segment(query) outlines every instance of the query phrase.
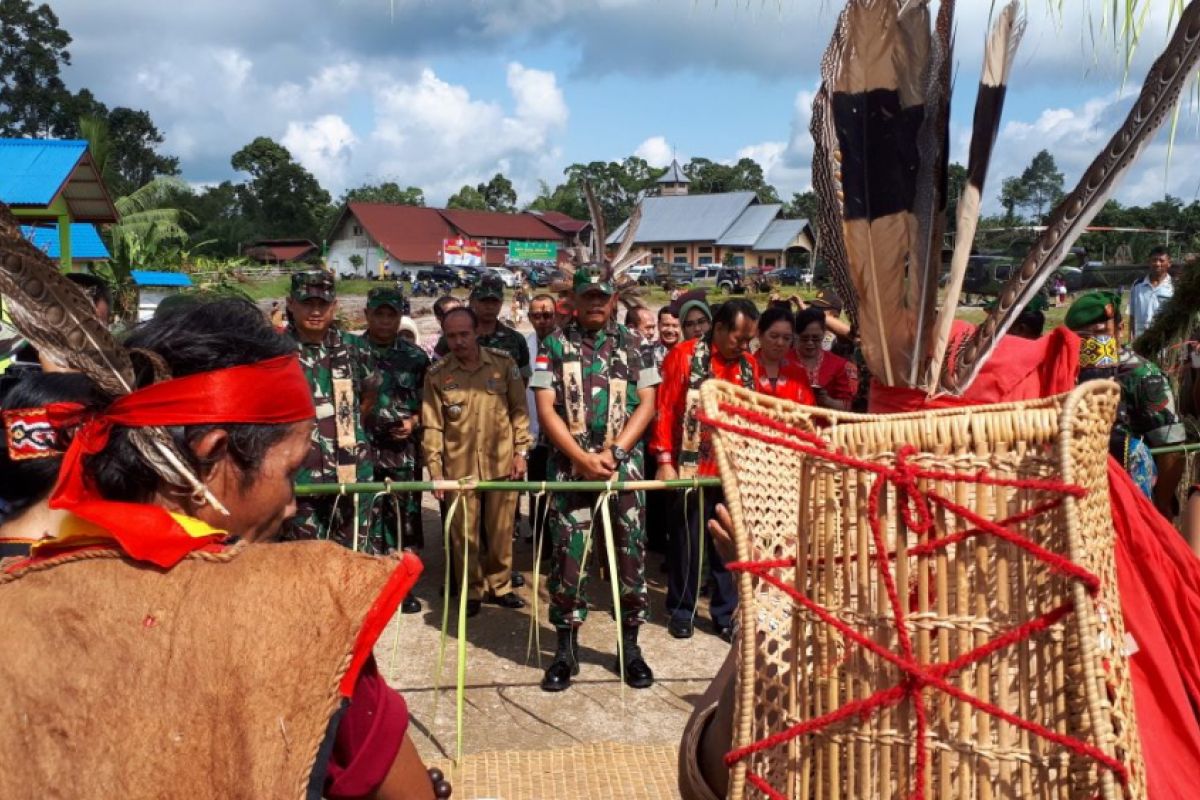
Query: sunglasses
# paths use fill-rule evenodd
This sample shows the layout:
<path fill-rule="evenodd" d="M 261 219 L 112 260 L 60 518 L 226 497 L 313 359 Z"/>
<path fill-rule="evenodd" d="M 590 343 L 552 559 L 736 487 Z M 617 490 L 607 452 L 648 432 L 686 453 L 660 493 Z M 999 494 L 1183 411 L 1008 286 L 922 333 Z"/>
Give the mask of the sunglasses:
<path fill-rule="evenodd" d="M 547 319 L 552 318 L 556 315 L 552 312 L 533 312 L 528 314 L 529 319 Z"/>

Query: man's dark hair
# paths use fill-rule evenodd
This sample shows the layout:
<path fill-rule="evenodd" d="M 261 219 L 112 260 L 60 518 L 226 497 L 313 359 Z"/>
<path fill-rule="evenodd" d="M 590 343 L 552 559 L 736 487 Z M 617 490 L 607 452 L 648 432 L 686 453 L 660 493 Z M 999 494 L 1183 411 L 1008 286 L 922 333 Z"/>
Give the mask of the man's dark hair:
<path fill-rule="evenodd" d="M 531 298 L 530 303 L 543 301 L 548 302 L 555 306 L 557 305 L 557 298 L 550 294 L 542 292 L 535 295 Z"/>
<path fill-rule="evenodd" d="M 103 301 L 111 307 L 112 303 L 111 291 L 107 282 L 99 276 L 87 273 L 73 273 L 65 273 L 66 278 L 81 288 L 92 303 L 96 304 Z"/>
<path fill-rule="evenodd" d="M 660 307 L 657 317 L 660 322 L 664 316 L 669 316 L 678 319 L 678 315 L 675 312 L 670 304 Z"/>
<path fill-rule="evenodd" d="M 458 299 L 452 296 L 446 295 L 438 298 L 433 304 L 433 311 L 436 319 L 440 322 L 444 320 L 447 308 L 456 303 L 461 303 Z"/>
<path fill-rule="evenodd" d="M 476 313 L 467 306 L 458 306 L 447 311 L 444 315 L 442 321 L 443 328 L 451 316 L 458 314 L 464 314 L 468 316 L 473 327 L 477 326 L 478 322 L 478 317 Z"/>
<path fill-rule="evenodd" d="M 643 306 L 634 306 L 627 309 L 624 318 L 623 325 L 628 328 L 633 328 L 637 326 L 637 323 L 642 314 L 651 314 L 650 308 Z"/>
<path fill-rule="evenodd" d="M 826 327 L 826 315 L 823 309 L 809 306 L 797 314 L 795 320 L 795 330 L 799 333 L 814 323 L 819 324 L 824 330 Z"/>
<path fill-rule="evenodd" d="M 775 324 L 781 321 L 786 321 L 795 330 L 795 320 L 789 308 L 776 305 L 770 305 L 762 314 L 758 319 L 757 328 L 760 335 L 764 334 Z"/>
<path fill-rule="evenodd" d="M 225 298 L 179 309 L 178 313 L 156 318 L 135 329 L 125 341 L 125 347 L 151 350 L 163 359 L 175 378 L 236 366 L 252 364 L 296 352 L 295 341 L 275 332 L 254 303 L 238 298 Z M 145 461 L 129 437 L 129 428 L 114 427 L 107 448 L 86 460 L 85 466 L 105 498 L 130 502 L 147 502 L 153 495 L 161 479 Z M 166 428 L 195 473 L 203 476 L 212 463 L 203 463 L 193 454 L 192 444 L 214 429 L 224 429 L 228 435 L 228 451 L 237 466 L 244 471 L 243 485 L 248 485 L 269 449 L 286 435 L 288 424 L 208 424 Z M 144 364 L 139 368 L 138 385 L 149 385 L 153 376 L 152 365 Z"/>
<path fill-rule="evenodd" d="M 1149 258 L 1152 259 L 1160 255 L 1169 255 L 1167 248 L 1164 246 L 1159 245 L 1152 248 L 1149 253 Z"/>
<path fill-rule="evenodd" d="M 736 324 L 739 317 L 743 317 L 756 323 L 760 315 L 758 310 L 753 302 L 745 298 L 734 298 L 726 301 L 713 309 L 712 326 L 714 330 L 719 324 L 727 329 L 733 328 Z"/>
<path fill-rule="evenodd" d="M 12 386 L 4 398 L 2 406 L 4 410 L 39 407 L 54 402 L 77 402 L 88 409 L 102 409 L 108 401 L 83 374 L 75 373 L 29 373 Z M 5 436 L 0 436 L 0 498 L 7 502 L 14 514 L 45 499 L 54 487 L 61 462 L 61 454 L 55 457 L 14 460 L 9 457 Z M 59 441 L 57 449 L 65 452 L 67 442 Z"/>

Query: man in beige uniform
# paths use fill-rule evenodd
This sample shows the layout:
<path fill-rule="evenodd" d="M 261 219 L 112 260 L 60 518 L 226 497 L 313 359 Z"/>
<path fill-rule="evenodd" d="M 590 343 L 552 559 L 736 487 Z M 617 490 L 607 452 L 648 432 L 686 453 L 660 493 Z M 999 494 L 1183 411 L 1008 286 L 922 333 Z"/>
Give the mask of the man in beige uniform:
<path fill-rule="evenodd" d="M 503 351 L 479 346 L 475 335 L 476 317 L 470 309 L 459 307 L 448 312 L 442 323 L 449 354 L 427 372 L 422 413 L 423 447 L 426 464 L 434 480 L 472 477 L 481 480 L 521 479 L 526 472 L 526 456 L 531 443 L 523 377 L 514 360 Z M 455 517 L 452 533 L 456 569 L 460 570 L 465 538 L 467 548 L 468 616 L 477 615 L 484 597 L 506 608 L 522 608 L 526 603 L 513 592 L 511 583 L 514 513 L 518 495 L 511 492 L 487 492 L 466 494 Z M 435 492 L 439 500 L 445 493 Z"/>

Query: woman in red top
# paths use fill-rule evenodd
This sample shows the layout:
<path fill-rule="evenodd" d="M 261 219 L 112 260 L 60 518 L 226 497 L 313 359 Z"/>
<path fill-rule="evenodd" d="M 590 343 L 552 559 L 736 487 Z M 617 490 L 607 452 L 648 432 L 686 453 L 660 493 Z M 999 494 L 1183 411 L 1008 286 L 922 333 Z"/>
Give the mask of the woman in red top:
<path fill-rule="evenodd" d="M 757 391 L 771 396 L 809 405 L 815 402 L 805 372 L 791 354 L 794 337 L 794 319 L 789 308 L 773 305 L 766 310 L 758 320 L 758 332 L 759 348 L 755 355 L 761 371 L 757 381 Z"/>
<path fill-rule="evenodd" d="M 857 390 L 858 380 L 856 367 L 847 360 L 822 349 L 822 345 L 825 335 L 825 315 L 821 309 L 807 308 L 796 316 L 796 357 L 807 378 L 806 383 L 810 386 L 815 399 L 815 405 L 836 410 L 848 410 Z"/>

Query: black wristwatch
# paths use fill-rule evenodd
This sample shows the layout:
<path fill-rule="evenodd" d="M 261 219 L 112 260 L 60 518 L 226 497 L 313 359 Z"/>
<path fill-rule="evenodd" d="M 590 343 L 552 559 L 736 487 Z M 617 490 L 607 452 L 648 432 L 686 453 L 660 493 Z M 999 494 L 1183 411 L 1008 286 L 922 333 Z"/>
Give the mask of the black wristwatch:
<path fill-rule="evenodd" d="M 629 452 L 625 450 L 616 444 L 612 444 L 611 449 L 615 461 L 619 464 L 625 463 L 629 460 L 630 456 Z"/>

